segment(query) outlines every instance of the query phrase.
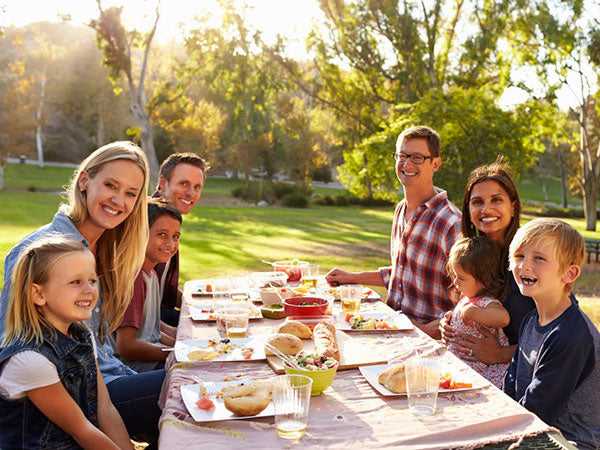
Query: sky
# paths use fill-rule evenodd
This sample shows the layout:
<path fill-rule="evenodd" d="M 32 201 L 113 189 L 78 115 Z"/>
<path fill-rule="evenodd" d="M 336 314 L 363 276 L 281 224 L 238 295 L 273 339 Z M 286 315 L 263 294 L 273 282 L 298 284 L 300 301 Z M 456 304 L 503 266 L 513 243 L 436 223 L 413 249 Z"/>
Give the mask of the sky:
<path fill-rule="evenodd" d="M 252 6 L 250 13 L 249 23 L 254 23 L 263 34 L 263 39 L 268 43 L 273 42 L 279 33 L 288 38 L 288 55 L 300 59 L 307 59 L 304 40 L 315 20 L 320 21 L 323 16 L 318 6 L 318 0 L 249 0 Z M 19 26 L 43 20 L 58 21 L 61 15 L 70 14 L 72 23 L 84 25 L 98 16 L 96 0 L 0 0 L 0 5 L 6 6 L 3 12 L 0 8 L 0 26 Z M 185 25 L 190 25 L 194 16 L 203 17 L 208 12 L 215 14 L 219 11 L 217 0 L 162 0 L 160 8 L 161 15 L 156 35 L 156 41 L 163 43 L 176 40 L 184 34 Z M 155 0 L 102 0 L 103 8 L 124 5 L 122 16 L 127 27 L 134 27 L 140 30 L 147 30 L 152 26 L 154 19 L 154 10 Z M 500 100 L 500 106 L 508 108 L 527 99 L 527 94 L 518 88 L 508 88 Z M 565 110 L 570 106 L 577 106 L 572 92 L 567 87 L 558 91 L 558 105 Z"/>

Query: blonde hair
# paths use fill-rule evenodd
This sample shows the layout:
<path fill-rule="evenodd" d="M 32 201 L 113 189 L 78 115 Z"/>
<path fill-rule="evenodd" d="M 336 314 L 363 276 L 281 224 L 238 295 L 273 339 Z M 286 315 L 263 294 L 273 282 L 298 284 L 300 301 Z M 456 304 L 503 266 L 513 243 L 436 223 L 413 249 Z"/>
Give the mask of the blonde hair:
<path fill-rule="evenodd" d="M 538 218 L 527 223 L 518 229 L 510 245 L 509 253 L 510 259 L 510 269 L 514 269 L 514 264 L 513 260 L 515 253 L 522 248 L 538 244 L 544 241 L 551 240 L 555 250 L 555 255 L 558 260 L 560 272 L 565 272 L 571 265 L 582 266 L 585 258 L 585 242 L 580 233 L 571 226 L 565 222 L 557 219 L 549 218 Z M 574 283 L 573 282 L 565 284 L 565 292 L 570 293 Z"/>
<path fill-rule="evenodd" d="M 144 182 L 131 212 L 125 220 L 113 229 L 106 229 L 97 242 L 96 253 L 97 272 L 102 286 L 102 300 L 100 318 L 100 338 L 103 342 L 107 334 L 115 330 L 120 324 L 133 293 L 134 281 L 143 263 L 148 237 L 147 199 L 148 183 L 148 164 L 144 153 L 136 144 L 126 141 L 118 141 L 106 145 L 93 152 L 81 163 L 70 183 L 68 190 L 68 205 L 61 205 L 61 209 L 77 227 L 82 224 L 88 216 L 86 201 L 86 192 L 79 188 L 78 182 L 83 171 L 92 179 L 101 170 L 106 163 L 118 160 L 130 160 L 141 168 L 144 178 Z"/>
<path fill-rule="evenodd" d="M 482 285 L 481 291 L 477 293 L 477 296 L 489 296 L 499 300 L 504 289 L 503 277 L 501 277 L 502 269 L 501 257 L 502 253 L 501 249 L 495 242 L 483 237 L 477 236 L 475 237 L 464 237 L 455 242 L 450 251 L 446 268 L 448 275 L 455 282 L 454 266 L 459 265 L 462 269 L 473 277 L 476 281 Z"/>
<path fill-rule="evenodd" d="M 43 285 L 49 281 L 50 274 L 55 264 L 65 256 L 77 252 L 87 252 L 91 254 L 88 248 L 82 243 L 59 236 L 38 241 L 24 250 L 19 257 L 12 273 L 11 284 L 6 320 L 6 332 L 1 346 L 3 347 L 20 340 L 26 343 L 33 341 L 40 344 L 43 340 L 43 328 L 47 329 L 53 338 L 57 337 L 55 329 L 44 317 L 33 302 L 33 283 Z"/>

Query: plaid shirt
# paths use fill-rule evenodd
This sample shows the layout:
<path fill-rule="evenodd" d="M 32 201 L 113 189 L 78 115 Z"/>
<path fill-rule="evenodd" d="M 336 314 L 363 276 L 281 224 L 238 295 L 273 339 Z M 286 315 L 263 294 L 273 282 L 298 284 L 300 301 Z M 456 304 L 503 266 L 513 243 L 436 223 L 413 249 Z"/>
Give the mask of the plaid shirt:
<path fill-rule="evenodd" d="M 378 269 L 386 286 L 388 286 L 388 305 L 396 310 L 401 309 L 404 313 L 422 323 L 426 323 L 438 318 L 444 312 L 454 308 L 450 297 L 454 291 L 452 284 L 446 273 L 445 267 L 451 246 L 461 235 L 461 211 L 447 199 L 447 193 L 435 187 L 436 195 L 418 207 L 409 222 L 404 226 L 405 200 L 400 202 L 395 211 L 391 239 L 391 256 L 392 266 Z"/>

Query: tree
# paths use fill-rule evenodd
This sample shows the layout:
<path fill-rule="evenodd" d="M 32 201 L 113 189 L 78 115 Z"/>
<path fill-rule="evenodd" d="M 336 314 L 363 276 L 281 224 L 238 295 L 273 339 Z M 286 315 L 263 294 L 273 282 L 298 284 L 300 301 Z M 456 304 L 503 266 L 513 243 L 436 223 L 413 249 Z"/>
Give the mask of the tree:
<path fill-rule="evenodd" d="M 125 74 L 128 83 L 130 98 L 130 109 L 136 124 L 140 129 L 140 135 L 142 147 L 147 157 L 153 181 L 157 181 L 159 168 L 153 141 L 153 130 L 148 111 L 146 110 L 147 102 L 145 87 L 145 81 L 149 54 L 160 16 L 159 12 L 160 0 L 157 1 L 155 12 L 155 21 L 150 31 L 144 35 L 135 30 L 129 32 L 123 27 L 121 19 L 122 8 L 113 7 L 103 10 L 101 0 L 97 0 L 100 15 L 98 19 L 91 21 L 90 26 L 96 30 L 96 42 L 103 54 L 103 64 L 110 69 L 110 80 L 115 83 L 121 74 Z M 139 47 L 144 50 L 139 75 L 136 81 L 133 70 L 133 59 L 132 50 Z"/>
<path fill-rule="evenodd" d="M 277 149 L 273 133 L 273 103 L 281 84 L 281 78 L 269 60 L 260 51 L 260 33 L 250 28 L 244 21 L 247 6 L 221 1 L 222 15 L 222 23 L 217 27 L 209 26 L 207 18 L 198 23 L 198 27 L 190 32 L 186 40 L 187 58 L 180 70 L 186 84 L 194 83 L 202 85 L 204 99 L 216 105 L 226 119 L 220 141 L 222 148 L 218 155 L 216 163 L 244 174 L 246 181 L 249 182 L 252 168 L 258 168 L 261 174 L 272 172 L 272 162 Z"/>
<path fill-rule="evenodd" d="M 586 230 L 595 230 L 597 221 L 598 179 L 600 172 L 600 145 L 594 142 L 590 117 L 594 109 L 594 86 L 600 66 L 600 23 L 597 18 L 592 18 L 586 8 L 586 3 L 580 0 L 556 1 L 531 0 L 526 2 L 518 17 L 515 39 L 520 44 L 517 53 L 523 66 L 532 66 L 537 69 L 538 77 L 545 87 L 548 97 L 552 98 L 560 87 L 565 86 L 570 90 L 577 105 L 572 111 L 572 115 L 578 123 L 580 132 L 572 137 L 580 158 L 580 173 L 577 179 L 583 194 Z M 560 15 L 554 14 L 558 7 L 562 11 Z"/>

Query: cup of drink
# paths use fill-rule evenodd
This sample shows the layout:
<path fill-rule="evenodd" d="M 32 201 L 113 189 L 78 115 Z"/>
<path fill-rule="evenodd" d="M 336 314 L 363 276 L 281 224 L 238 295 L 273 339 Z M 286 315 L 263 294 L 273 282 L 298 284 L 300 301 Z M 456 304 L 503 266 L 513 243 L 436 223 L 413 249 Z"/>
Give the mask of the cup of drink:
<path fill-rule="evenodd" d="M 248 308 L 235 308 L 231 307 L 225 309 L 225 317 L 226 333 L 228 338 L 242 338 L 246 337 L 250 312 Z"/>
<path fill-rule="evenodd" d="M 276 431 L 279 436 L 286 439 L 298 439 L 304 435 L 306 428 L 313 380 L 305 375 L 288 374 L 275 377 L 273 385 L 273 402 L 274 406 Z"/>
<path fill-rule="evenodd" d="M 214 305 L 222 305 L 231 302 L 232 284 L 230 278 L 213 278 L 211 280 L 213 299 Z"/>
<path fill-rule="evenodd" d="M 226 321 L 225 316 L 226 308 L 220 308 L 215 310 L 215 315 L 217 331 L 226 332 Z"/>
<path fill-rule="evenodd" d="M 412 414 L 419 415 L 431 415 L 435 413 L 439 387 L 441 362 L 439 358 L 428 358 L 414 357 L 405 362 L 406 382 L 409 410 Z"/>
<path fill-rule="evenodd" d="M 316 288 L 317 286 L 319 275 L 319 270 L 320 266 L 317 264 L 309 264 L 301 267 L 302 281 L 302 285 L 311 288 Z"/>
<path fill-rule="evenodd" d="M 249 278 L 245 275 L 236 275 L 230 277 L 232 290 L 231 295 L 232 301 L 244 301 L 248 300 L 249 296 Z"/>
<path fill-rule="evenodd" d="M 361 299 L 362 293 L 362 286 L 355 284 L 345 284 L 340 286 L 340 297 L 342 308 L 342 313 L 358 314 L 360 310 Z"/>

